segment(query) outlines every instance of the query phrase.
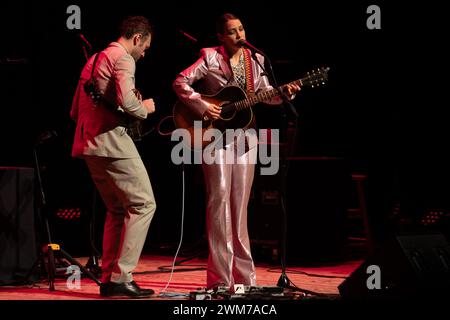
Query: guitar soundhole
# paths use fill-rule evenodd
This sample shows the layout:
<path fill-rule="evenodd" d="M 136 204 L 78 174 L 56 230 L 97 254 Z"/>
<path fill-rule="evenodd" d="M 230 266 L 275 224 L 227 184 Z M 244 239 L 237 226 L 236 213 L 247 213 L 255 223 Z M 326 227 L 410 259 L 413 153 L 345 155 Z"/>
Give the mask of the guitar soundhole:
<path fill-rule="evenodd" d="M 221 120 L 228 121 L 234 118 L 236 114 L 236 110 L 233 109 L 235 108 L 231 108 L 230 101 L 226 101 L 221 104 L 222 108 L 222 111 L 220 117 Z"/>

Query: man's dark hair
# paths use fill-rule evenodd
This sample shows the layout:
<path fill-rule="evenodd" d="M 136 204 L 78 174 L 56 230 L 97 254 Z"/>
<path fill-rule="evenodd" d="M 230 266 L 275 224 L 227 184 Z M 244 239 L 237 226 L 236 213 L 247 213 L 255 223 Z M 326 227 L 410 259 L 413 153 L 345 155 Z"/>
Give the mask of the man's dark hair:
<path fill-rule="evenodd" d="M 234 20 L 239 19 L 240 21 L 240 18 L 235 15 L 231 13 L 224 13 L 226 14 L 222 14 L 216 21 L 216 32 L 219 34 L 224 34 L 224 28 L 226 24 L 229 20 Z"/>
<path fill-rule="evenodd" d="M 145 38 L 152 33 L 152 27 L 149 22 L 148 19 L 142 16 L 129 16 L 121 23 L 120 30 L 120 36 L 121 36 L 127 39 L 131 39 L 135 34 L 141 34 Z"/>

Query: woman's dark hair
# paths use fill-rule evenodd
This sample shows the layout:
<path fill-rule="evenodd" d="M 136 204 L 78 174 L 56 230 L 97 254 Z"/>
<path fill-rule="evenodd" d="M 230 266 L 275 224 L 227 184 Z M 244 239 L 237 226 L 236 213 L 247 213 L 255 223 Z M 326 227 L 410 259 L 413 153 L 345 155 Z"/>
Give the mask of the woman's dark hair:
<path fill-rule="evenodd" d="M 149 22 L 148 19 L 142 16 L 129 16 L 121 23 L 120 28 L 120 36 L 124 37 L 127 39 L 131 39 L 134 34 L 142 34 L 143 38 L 145 38 L 152 33 L 152 27 Z"/>
<path fill-rule="evenodd" d="M 240 21 L 240 18 L 235 15 L 231 13 L 225 13 L 218 18 L 216 22 L 216 32 L 219 34 L 223 34 L 225 30 L 224 30 L 226 23 L 230 20 L 234 20 L 239 19 Z"/>

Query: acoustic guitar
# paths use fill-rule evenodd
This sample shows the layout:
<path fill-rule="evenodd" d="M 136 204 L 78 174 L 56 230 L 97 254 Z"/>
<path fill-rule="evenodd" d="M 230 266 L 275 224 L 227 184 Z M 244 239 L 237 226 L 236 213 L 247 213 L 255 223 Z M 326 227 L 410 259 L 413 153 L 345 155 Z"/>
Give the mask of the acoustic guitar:
<path fill-rule="evenodd" d="M 240 88 L 236 86 L 227 86 L 214 95 L 202 95 L 202 100 L 221 106 L 222 110 L 219 119 L 212 120 L 205 117 L 201 118 L 189 107 L 179 100 L 175 104 L 173 110 L 173 116 L 176 128 L 185 129 L 190 133 L 191 140 L 189 146 L 193 149 L 202 149 L 214 141 L 192 138 L 196 135 L 203 137 L 205 131 L 212 128 L 217 129 L 222 133 L 227 129 L 232 129 L 247 128 L 254 120 L 254 114 L 251 107 L 258 103 L 264 102 L 282 94 L 284 87 L 290 84 L 296 84 L 302 87 L 317 87 L 324 84 L 328 79 L 328 75 L 329 67 L 322 67 L 307 73 L 305 77 L 273 89 L 248 97 L 246 93 Z M 202 121 L 201 126 L 194 126 L 194 121 Z M 201 141 L 199 146 L 197 142 Z"/>

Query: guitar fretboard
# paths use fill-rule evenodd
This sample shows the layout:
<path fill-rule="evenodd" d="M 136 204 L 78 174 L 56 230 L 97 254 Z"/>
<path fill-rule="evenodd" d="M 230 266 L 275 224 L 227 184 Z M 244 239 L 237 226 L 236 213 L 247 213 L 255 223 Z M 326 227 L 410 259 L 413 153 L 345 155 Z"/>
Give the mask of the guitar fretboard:
<path fill-rule="evenodd" d="M 279 96 L 283 89 L 283 87 L 292 84 L 296 84 L 302 86 L 304 85 L 302 79 L 299 79 L 294 81 L 280 87 L 269 90 L 258 94 L 252 97 L 239 101 L 233 103 L 235 109 L 239 111 L 250 107 L 258 103 L 264 102 L 269 100 L 277 96 Z"/>
<path fill-rule="evenodd" d="M 238 101 L 231 103 L 225 107 L 225 112 L 234 110 L 239 111 L 250 107 L 254 105 L 271 99 L 282 94 L 284 87 L 289 85 L 294 84 L 301 86 L 309 86 L 313 87 L 318 84 L 323 83 L 327 80 L 327 73 L 329 69 L 328 67 L 326 68 L 321 68 L 321 70 L 305 77 L 291 82 L 273 89 L 257 94 L 254 96 Z"/>
<path fill-rule="evenodd" d="M 283 87 L 293 84 L 298 84 L 296 85 L 302 86 L 311 85 L 311 81 L 309 81 L 308 77 L 304 77 L 306 78 L 299 79 L 288 83 L 277 88 L 262 92 L 256 95 L 246 99 L 234 102 L 229 106 L 237 111 L 252 107 L 253 106 L 258 103 L 266 101 L 278 96 L 283 92 Z"/>

